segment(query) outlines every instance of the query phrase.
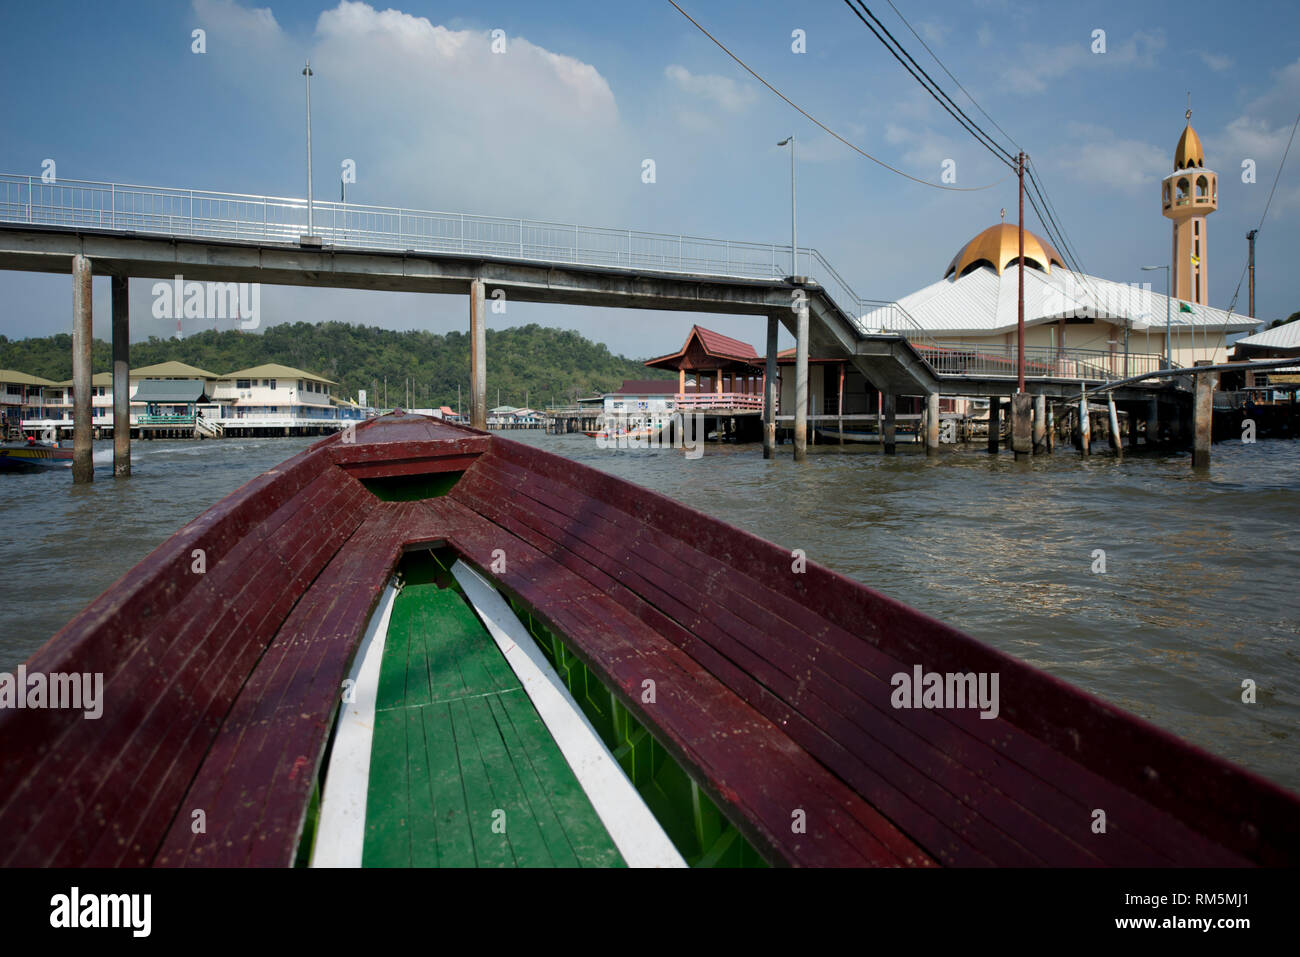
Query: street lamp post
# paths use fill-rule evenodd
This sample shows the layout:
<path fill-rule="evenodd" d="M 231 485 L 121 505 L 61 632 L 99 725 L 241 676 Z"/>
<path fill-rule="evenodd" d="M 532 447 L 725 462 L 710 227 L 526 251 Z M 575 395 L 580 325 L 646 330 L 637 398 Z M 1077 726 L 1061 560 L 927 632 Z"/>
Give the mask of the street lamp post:
<path fill-rule="evenodd" d="M 1172 368 L 1171 339 L 1170 267 L 1165 265 L 1157 266 L 1144 266 L 1140 268 L 1144 271 L 1166 270 L 1166 342 L 1165 361 L 1167 370 Z"/>
<path fill-rule="evenodd" d="M 791 135 L 776 145 L 780 146 L 790 145 L 791 151 L 791 210 L 792 232 L 792 269 L 791 276 L 798 275 L 797 262 L 796 202 L 795 159 L 795 135 Z"/>
<path fill-rule="evenodd" d="M 308 59 L 302 73 L 306 80 L 306 122 L 307 144 L 307 187 L 308 219 L 306 241 L 315 242 L 313 211 L 312 164 L 311 133 L 310 84 L 310 79 L 313 74 Z"/>

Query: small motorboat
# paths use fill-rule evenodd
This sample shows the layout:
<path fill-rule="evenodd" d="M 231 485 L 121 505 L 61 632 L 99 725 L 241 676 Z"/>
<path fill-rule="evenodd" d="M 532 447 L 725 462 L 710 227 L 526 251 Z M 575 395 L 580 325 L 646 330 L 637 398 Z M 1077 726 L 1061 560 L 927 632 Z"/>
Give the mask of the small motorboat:
<path fill-rule="evenodd" d="M 319 442 L 223 498 L 127 572 L 0 685 L 0 866 L 1119 866 L 1295 866 L 1300 863 L 1300 799 L 1292 792 L 811 560 L 620 478 L 519 442 L 417 415 L 391 413 Z"/>
<path fill-rule="evenodd" d="M 0 443 L 0 471 L 36 471 L 54 468 L 71 468 L 74 450 L 62 447 L 58 443 L 29 441 Z"/>

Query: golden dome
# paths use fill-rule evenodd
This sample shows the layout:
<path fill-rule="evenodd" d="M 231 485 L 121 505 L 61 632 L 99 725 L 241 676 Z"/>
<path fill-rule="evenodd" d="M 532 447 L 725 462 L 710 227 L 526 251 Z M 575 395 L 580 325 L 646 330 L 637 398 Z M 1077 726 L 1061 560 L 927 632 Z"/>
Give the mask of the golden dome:
<path fill-rule="evenodd" d="M 943 278 L 953 275 L 959 277 L 965 274 L 969 269 L 982 262 L 990 263 L 1000 276 L 1006 267 L 1015 263 L 1019 256 L 1018 226 L 1014 224 L 1002 223 L 984 230 L 963 246 L 947 267 Z M 1064 267 L 1063 260 L 1051 244 L 1026 229 L 1025 236 L 1024 254 L 1026 263 L 1049 273 L 1052 264 Z"/>
<path fill-rule="evenodd" d="M 1174 171 L 1190 168 L 1200 168 L 1204 166 L 1204 150 L 1198 135 L 1188 122 L 1181 136 L 1176 149 L 1174 164 Z"/>

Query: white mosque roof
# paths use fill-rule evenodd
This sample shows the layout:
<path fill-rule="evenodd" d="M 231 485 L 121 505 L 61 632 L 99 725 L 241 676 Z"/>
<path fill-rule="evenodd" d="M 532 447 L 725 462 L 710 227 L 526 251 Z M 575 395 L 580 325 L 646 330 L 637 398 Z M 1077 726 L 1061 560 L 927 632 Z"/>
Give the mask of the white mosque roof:
<path fill-rule="evenodd" d="M 1132 329 L 1163 328 L 1166 322 L 1166 297 L 1143 283 L 1126 284 L 1073 272 L 1055 265 L 1049 272 L 1031 266 L 1025 270 L 1025 323 L 1029 325 L 1071 318 L 1088 318 L 1132 323 Z M 977 266 L 959 277 L 941 280 L 900 299 L 897 303 L 930 335 L 992 335 L 1016 329 L 1019 264 L 1006 265 L 1000 273 L 988 265 Z M 1183 302 L 1171 298 L 1169 316 L 1173 327 L 1210 327 L 1230 333 L 1253 330 L 1260 322 L 1251 317 L 1189 302 L 1190 312 L 1182 311 Z M 860 320 L 867 329 L 889 328 L 889 305 L 865 314 Z"/>
<path fill-rule="evenodd" d="M 867 329 L 898 327 L 895 305 L 899 307 L 930 335 L 996 335 L 1016 329 L 1021 250 L 1019 229 L 1013 224 L 1002 223 L 983 230 L 962 247 L 947 268 L 942 279 L 899 300 L 868 313 L 861 320 Z M 1073 319 L 1129 322 L 1132 329 L 1143 330 L 1166 325 L 1166 308 L 1171 326 L 1213 328 L 1227 334 L 1252 331 L 1259 324 L 1256 319 L 1203 305 L 1185 303 L 1154 291 L 1150 282 L 1122 283 L 1070 271 L 1054 248 L 1030 230 L 1024 230 L 1025 323 L 1031 325 Z"/>
<path fill-rule="evenodd" d="M 1294 321 L 1289 323 L 1262 331 L 1257 334 L 1235 341 L 1233 346 L 1242 345 L 1284 349 L 1300 349 L 1300 321 Z"/>

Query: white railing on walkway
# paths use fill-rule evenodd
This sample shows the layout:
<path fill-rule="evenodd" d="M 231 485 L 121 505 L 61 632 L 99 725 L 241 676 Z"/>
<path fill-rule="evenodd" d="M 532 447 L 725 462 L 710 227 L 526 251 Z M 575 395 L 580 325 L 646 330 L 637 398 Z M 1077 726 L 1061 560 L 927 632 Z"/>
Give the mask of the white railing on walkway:
<path fill-rule="evenodd" d="M 791 256 L 789 246 L 540 221 L 313 200 L 313 233 L 327 246 L 455 254 L 733 278 L 782 279 L 790 274 Z M 0 173 L 0 221 L 56 227 L 94 229 L 223 240 L 298 244 L 308 229 L 306 199 L 62 179 L 48 183 L 39 176 Z M 873 318 L 873 328 L 923 341 L 930 338 L 901 305 L 860 298 L 815 248 L 800 248 L 797 274 L 816 280 L 859 330 L 863 313 L 891 306 Z"/>

